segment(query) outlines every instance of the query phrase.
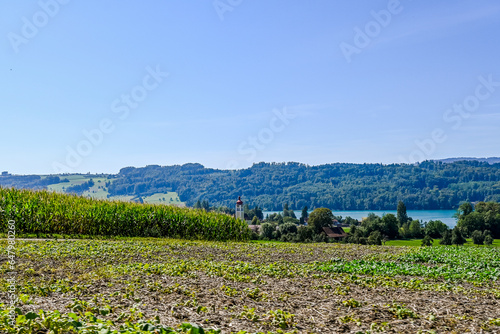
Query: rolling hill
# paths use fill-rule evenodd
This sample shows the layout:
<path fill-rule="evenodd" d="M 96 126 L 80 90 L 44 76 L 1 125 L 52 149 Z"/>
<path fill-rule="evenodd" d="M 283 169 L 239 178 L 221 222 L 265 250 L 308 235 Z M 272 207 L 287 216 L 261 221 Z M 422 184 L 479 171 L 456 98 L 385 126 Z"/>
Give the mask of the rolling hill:
<path fill-rule="evenodd" d="M 4 173 L 0 178 L 0 186 L 36 189 L 46 189 L 62 192 L 72 192 L 95 198 L 108 198 L 155 203 L 193 206 L 197 200 L 206 200 L 213 206 L 224 206 L 233 207 L 238 196 L 242 196 L 245 202 L 253 206 L 257 205 L 266 210 L 281 210 L 284 203 L 288 203 L 291 209 L 300 209 L 306 205 L 311 209 L 323 206 L 338 210 L 382 210 L 393 209 L 399 200 L 404 201 L 408 209 L 456 209 L 463 201 L 500 201 L 500 163 L 492 163 L 496 157 L 486 161 L 464 160 L 451 162 L 428 161 L 417 164 L 358 164 L 340 163 L 312 166 L 294 162 L 284 163 L 258 163 L 249 168 L 238 170 L 222 170 L 206 168 L 200 164 L 193 163 L 182 165 L 166 166 L 152 165 L 140 168 L 130 167 L 122 168 L 118 174 L 52 175 L 48 176 L 32 175 L 12 175 Z"/>

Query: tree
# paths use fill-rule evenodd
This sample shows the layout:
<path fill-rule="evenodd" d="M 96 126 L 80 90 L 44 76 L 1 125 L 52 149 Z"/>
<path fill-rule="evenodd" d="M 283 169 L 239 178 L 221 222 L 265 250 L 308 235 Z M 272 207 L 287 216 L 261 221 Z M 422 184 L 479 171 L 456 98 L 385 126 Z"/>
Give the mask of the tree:
<path fill-rule="evenodd" d="M 283 213 L 283 217 L 289 217 L 296 218 L 296 216 L 293 210 L 289 209 L 289 207 L 288 203 L 286 203 L 284 204 Z"/>
<path fill-rule="evenodd" d="M 406 208 L 405 204 L 401 201 L 399 201 L 397 207 L 397 219 L 399 223 L 399 226 L 401 226 L 408 221 L 408 217 Z"/>
<path fill-rule="evenodd" d="M 273 224 L 267 223 L 263 223 L 261 226 L 260 231 L 261 237 L 264 239 L 272 240 L 273 238 L 273 232 L 277 231 Z"/>
<path fill-rule="evenodd" d="M 382 219 L 378 216 L 373 213 L 370 213 L 367 218 L 363 220 L 361 226 L 365 228 L 366 234 L 367 235 L 374 231 L 379 231 L 383 230 L 383 226 Z"/>
<path fill-rule="evenodd" d="M 382 226 L 381 233 L 382 233 L 392 239 L 396 238 L 398 235 L 398 229 L 399 231 L 398 225 L 398 221 L 396 217 L 392 214 L 386 214 L 382 219 Z"/>
<path fill-rule="evenodd" d="M 283 218 L 280 213 L 272 213 L 274 214 L 268 215 L 268 217 L 266 219 L 267 222 L 274 222 L 278 224 L 279 225 L 283 224 Z"/>
<path fill-rule="evenodd" d="M 283 209 L 283 217 L 287 217 L 290 216 L 289 212 L 289 208 L 288 203 L 285 203 Z"/>
<path fill-rule="evenodd" d="M 252 220 L 252 225 L 259 225 L 260 223 L 259 218 L 258 220 L 257 216 L 254 216 Z"/>
<path fill-rule="evenodd" d="M 465 202 L 460 205 L 458 211 L 459 218 L 466 216 L 473 212 L 473 207 L 471 203 L 469 202 Z"/>
<path fill-rule="evenodd" d="M 291 223 L 297 225 L 295 224 L 299 224 L 299 220 L 295 218 L 288 216 L 289 217 L 284 217 L 283 219 L 283 223 Z"/>
<path fill-rule="evenodd" d="M 450 230 L 446 230 L 443 234 L 441 239 L 440 241 L 440 245 L 452 245 L 452 231 Z"/>
<path fill-rule="evenodd" d="M 255 216 L 260 220 L 263 220 L 263 213 L 262 209 L 258 206 L 255 206 L 254 211 Z"/>
<path fill-rule="evenodd" d="M 411 234 L 409 229 L 409 225 L 408 222 L 402 225 L 399 230 L 399 236 L 402 238 L 411 238 L 412 235 Z"/>
<path fill-rule="evenodd" d="M 370 233 L 370 234 L 367 241 L 369 245 L 380 245 L 382 244 L 382 240 L 381 233 L 378 231 L 374 231 Z"/>
<path fill-rule="evenodd" d="M 280 230 L 282 235 L 293 233 L 297 233 L 297 225 L 296 225 L 292 223 L 284 223 L 284 224 L 280 226 Z"/>
<path fill-rule="evenodd" d="M 484 242 L 485 236 L 482 231 L 476 230 L 472 232 L 471 237 L 473 241 L 473 243 L 477 245 L 482 245 Z"/>
<path fill-rule="evenodd" d="M 466 243 L 466 239 L 463 236 L 458 226 L 455 226 L 455 227 L 452 231 L 451 243 L 454 245 L 458 245 L 456 246 L 462 245 Z"/>
<path fill-rule="evenodd" d="M 412 238 L 418 238 L 422 236 L 422 228 L 420 223 L 418 220 L 414 220 L 410 223 L 409 228 L 409 232 Z"/>
<path fill-rule="evenodd" d="M 457 222 L 457 226 L 463 231 L 466 236 L 470 236 L 476 230 L 482 231 L 486 228 L 483 215 L 478 212 L 472 212 L 466 215 L 462 215 Z"/>
<path fill-rule="evenodd" d="M 353 218 L 349 216 L 347 216 L 344 221 L 344 222 L 350 226 L 354 226 L 359 224 L 358 220 Z"/>
<path fill-rule="evenodd" d="M 348 242 L 350 243 L 365 244 L 367 243 L 367 239 L 366 237 L 367 233 L 365 227 L 361 226 L 356 227 L 356 226 L 350 230 L 349 233 L 350 237 L 348 238 Z"/>
<path fill-rule="evenodd" d="M 333 218 L 333 214 L 331 210 L 327 208 L 317 208 L 310 214 L 309 221 L 309 225 L 313 226 L 316 233 L 319 234 L 323 232 L 323 227 L 327 227 L 331 226 Z"/>
<path fill-rule="evenodd" d="M 500 203 L 494 202 L 478 202 L 475 206 L 476 212 L 481 215 L 484 222 L 484 228 L 490 231 L 493 237 L 500 238 Z"/>
<path fill-rule="evenodd" d="M 430 236 L 432 238 L 441 238 L 444 232 L 448 230 L 448 226 L 439 220 L 430 220 L 427 224 L 425 228 L 425 234 Z"/>
<path fill-rule="evenodd" d="M 302 209 L 300 221 L 301 224 L 304 224 L 306 219 L 308 218 L 308 207 L 306 206 L 305 205 L 303 209 Z"/>
<path fill-rule="evenodd" d="M 424 246 L 432 246 L 433 244 L 433 239 L 428 235 L 426 235 L 422 240 L 421 245 Z"/>
<path fill-rule="evenodd" d="M 303 208 L 301 213 L 301 217 L 305 219 L 308 218 L 308 208 L 307 206 L 303 206 L 305 207 Z"/>
<path fill-rule="evenodd" d="M 486 235 L 484 239 L 484 244 L 487 245 L 492 245 L 492 244 L 494 240 L 491 235 Z"/>

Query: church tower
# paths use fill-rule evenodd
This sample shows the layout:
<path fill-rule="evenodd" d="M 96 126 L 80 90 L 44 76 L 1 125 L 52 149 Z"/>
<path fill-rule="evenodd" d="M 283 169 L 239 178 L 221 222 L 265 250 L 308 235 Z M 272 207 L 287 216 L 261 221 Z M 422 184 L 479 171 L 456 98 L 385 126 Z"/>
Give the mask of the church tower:
<path fill-rule="evenodd" d="M 236 203 L 236 213 L 235 215 L 236 219 L 240 219 L 244 221 L 245 221 L 244 218 L 243 201 L 242 201 L 240 196 L 239 195 L 238 200 Z"/>

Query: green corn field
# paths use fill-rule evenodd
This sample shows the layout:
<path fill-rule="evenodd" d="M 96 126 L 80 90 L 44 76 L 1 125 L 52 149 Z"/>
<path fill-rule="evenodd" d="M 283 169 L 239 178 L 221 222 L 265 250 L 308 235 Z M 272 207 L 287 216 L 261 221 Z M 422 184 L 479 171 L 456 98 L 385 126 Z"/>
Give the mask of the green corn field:
<path fill-rule="evenodd" d="M 250 231 L 246 223 L 228 215 L 171 206 L 134 203 L 115 201 L 98 200 L 44 191 L 21 190 L 12 188 L 0 188 L 0 225 L 3 231 L 7 231 L 7 221 L 14 220 L 17 234 L 32 233 L 107 236 L 151 236 L 190 239 L 223 241 L 227 240 L 242 241 L 250 239 Z"/>

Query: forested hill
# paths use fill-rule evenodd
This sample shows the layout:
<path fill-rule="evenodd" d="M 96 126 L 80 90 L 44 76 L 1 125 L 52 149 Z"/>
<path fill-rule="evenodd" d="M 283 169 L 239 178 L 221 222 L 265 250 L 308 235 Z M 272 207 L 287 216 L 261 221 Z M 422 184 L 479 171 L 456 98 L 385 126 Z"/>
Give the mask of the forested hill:
<path fill-rule="evenodd" d="M 500 157 L 477 158 L 468 157 L 463 157 L 459 158 L 450 158 L 435 160 L 438 161 L 448 163 L 450 163 L 458 161 L 475 161 L 486 162 L 490 164 L 500 163 Z"/>
<path fill-rule="evenodd" d="M 124 167 L 108 187 L 109 195 L 138 195 L 145 196 L 160 192 L 175 191 L 187 205 L 192 205 L 198 200 L 208 200 L 211 205 L 225 205 L 233 208 L 236 199 L 240 196 L 252 206 L 258 205 L 266 210 L 281 210 L 286 201 L 292 209 L 300 209 L 306 205 L 310 208 L 323 207 L 340 210 L 378 210 L 395 209 L 398 200 L 403 200 L 408 209 L 455 209 L 463 201 L 500 201 L 500 163 L 492 164 L 476 161 L 461 161 L 449 163 L 427 161 L 417 165 L 395 164 L 391 165 L 373 164 L 353 164 L 339 163 L 316 166 L 310 166 L 298 163 L 258 163 L 247 169 L 234 171 L 210 169 L 198 164 L 188 164 L 180 166 L 149 166 L 142 168 Z"/>

